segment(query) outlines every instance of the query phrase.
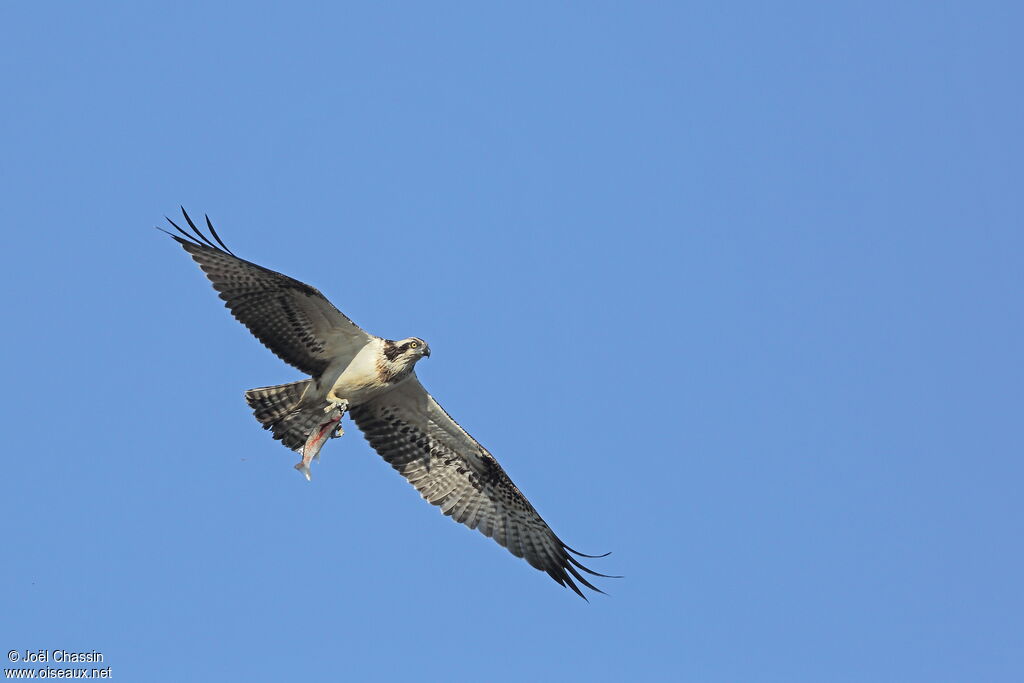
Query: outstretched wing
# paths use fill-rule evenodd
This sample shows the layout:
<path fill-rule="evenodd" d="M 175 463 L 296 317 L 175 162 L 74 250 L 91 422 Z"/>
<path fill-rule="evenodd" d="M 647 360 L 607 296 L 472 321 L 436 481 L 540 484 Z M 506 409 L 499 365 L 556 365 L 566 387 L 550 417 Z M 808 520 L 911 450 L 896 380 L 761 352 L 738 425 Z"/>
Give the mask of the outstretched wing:
<path fill-rule="evenodd" d="M 285 362 L 314 377 L 320 376 L 333 360 L 346 357 L 351 358 L 373 338 L 333 306 L 317 289 L 282 274 L 238 258 L 224 245 L 207 217 L 206 224 L 216 244 L 200 231 L 182 208 L 183 215 L 194 235 L 189 234 L 168 218 L 182 236 L 165 231 L 183 247 L 201 267 L 235 318 L 246 326 L 264 345 Z"/>
<path fill-rule="evenodd" d="M 553 532 L 488 451 L 457 424 L 426 391 L 414 375 L 410 379 L 380 397 L 351 409 L 350 414 L 373 448 L 414 486 L 429 503 L 439 506 L 445 515 L 492 538 L 511 552 L 584 597 L 573 579 L 591 589 L 602 593 L 577 571 L 597 576 L 606 576 L 587 569 L 570 554 L 588 557 L 569 548 Z"/>

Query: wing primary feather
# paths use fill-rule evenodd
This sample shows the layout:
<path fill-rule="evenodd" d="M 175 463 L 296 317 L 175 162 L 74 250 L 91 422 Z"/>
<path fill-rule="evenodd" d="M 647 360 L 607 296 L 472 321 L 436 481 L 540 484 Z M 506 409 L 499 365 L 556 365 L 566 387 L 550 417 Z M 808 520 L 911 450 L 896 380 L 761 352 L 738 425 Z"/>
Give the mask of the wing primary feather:
<path fill-rule="evenodd" d="M 597 555 L 591 555 L 579 552 L 568 546 L 562 543 L 563 547 L 570 552 L 580 557 L 584 557 L 592 559 L 597 559 L 609 556 L 611 553 L 610 551 L 603 554 Z"/>
<path fill-rule="evenodd" d="M 219 236 L 207 214 L 203 214 L 205 219 L 209 230 L 212 235 L 219 245 L 228 253 L 234 256 L 233 252 L 229 249 Z"/>
<path fill-rule="evenodd" d="M 186 232 L 172 220 L 168 217 L 165 216 L 165 219 L 180 233 L 187 239 L 188 239 L 189 243 L 198 244 L 194 238 Z M 180 239 L 172 235 L 170 235 L 176 239 Z"/>
<path fill-rule="evenodd" d="M 623 576 L 611 575 L 607 575 L 593 571 L 583 565 L 570 555 L 566 555 L 566 559 L 578 568 L 591 575 L 598 576 L 604 578 L 623 578 Z"/>
<path fill-rule="evenodd" d="M 188 215 L 186 211 L 181 204 L 179 208 L 181 211 L 188 224 L 194 232 L 198 232 L 197 228 L 194 223 Z"/>
<path fill-rule="evenodd" d="M 557 582 L 561 585 L 569 587 L 572 590 L 580 597 L 589 603 L 589 600 L 586 596 L 573 581 L 571 577 L 566 573 L 564 571 L 560 573 L 553 568 L 548 570 L 548 574 Z"/>
<path fill-rule="evenodd" d="M 217 249 L 217 245 L 216 245 L 200 231 L 198 229 L 183 207 L 179 206 L 183 215 L 189 226 L 192 230 L 199 238 L 204 243 L 212 248 Z"/>
<path fill-rule="evenodd" d="M 154 226 L 154 228 L 168 235 L 177 241 L 181 241 L 181 238 L 173 233 L 162 228 L 158 226 Z"/>
<path fill-rule="evenodd" d="M 584 577 L 571 565 L 566 565 L 565 569 L 572 574 L 575 579 L 591 590 L 606 595 L 606 593 L 593 585 Z"/>

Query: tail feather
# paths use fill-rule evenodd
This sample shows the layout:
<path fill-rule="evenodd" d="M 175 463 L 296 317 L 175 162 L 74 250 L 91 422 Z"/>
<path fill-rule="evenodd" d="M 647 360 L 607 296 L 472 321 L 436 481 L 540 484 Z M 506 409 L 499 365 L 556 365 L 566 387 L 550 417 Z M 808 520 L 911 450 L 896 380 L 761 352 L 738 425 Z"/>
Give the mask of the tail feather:
<path fill-rule="evenodd" d="M 296 409 L 313 380 L 308 379 L 291 383 L 266 387 L 256 388 L 246 391 L 245 396 L 247 402 L 254 411 L 255 418 L 266 427 L 268 423 L 281 419 Z"/>
<path fill-rule="evenodd" d="M 297 451 L 303 446 L 310 432 L 324 421 L 323 411 L 319 408 L 302 408 L 302 400 L 313 381 L 308 379 L 292 383 L 251 389 L 246 392 L 245 397 L 255 416 L 265 429 L 272 430 L 274 439 L 281 440 L 286 447 Z"/>

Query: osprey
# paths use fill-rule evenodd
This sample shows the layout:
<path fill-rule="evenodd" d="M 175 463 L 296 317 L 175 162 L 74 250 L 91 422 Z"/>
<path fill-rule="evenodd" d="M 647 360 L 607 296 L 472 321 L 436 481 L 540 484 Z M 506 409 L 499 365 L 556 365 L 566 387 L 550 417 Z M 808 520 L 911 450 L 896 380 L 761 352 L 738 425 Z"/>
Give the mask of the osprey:
<path fill-rule="evenodd" d="M 418 361 L 431 355 L 428 343 L 414 336 L 396 342 L 369 334 L 344 315 L 314 287 L 234 256 L 205 217 L 212 240 L 199 230 L 182 207 L 182 212 L 192 235 L 167 218 L 179 235 L 159 228 L 178 242 L 201 267 L 233 316 L 280 359 L 311 377 L 287 384 L 249 389 L 244 395 L 257 420 L 288 448 L 303 453 L 296 467 L 309 478 L 309 465 L 329 438 L 342 436 L 341 418 L 347 411 L 373 448 L 429 502 L 457 521 L 484 534 L 585 599 L 575 581 L 600 593 L 580 572 L 607 578 L 617 578 L 591 571 L 572 556 L 603 557 L 579 553 L 568 546 L 554 533 L 489 452 L 450 417 L 420 383 L 413 369 Z"/>

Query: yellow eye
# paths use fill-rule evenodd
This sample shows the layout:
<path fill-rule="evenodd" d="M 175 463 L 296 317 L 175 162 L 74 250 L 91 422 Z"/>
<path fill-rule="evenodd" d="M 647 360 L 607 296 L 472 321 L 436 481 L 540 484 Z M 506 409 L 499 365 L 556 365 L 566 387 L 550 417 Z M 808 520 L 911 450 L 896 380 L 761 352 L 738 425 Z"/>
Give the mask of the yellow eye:
<path fill-rule="evenodd" d="M 419 344 L 418 342 L 414 341 L 410 343 L 410 348 L 414 348 L 412 349 L 418 348 Z"/>

